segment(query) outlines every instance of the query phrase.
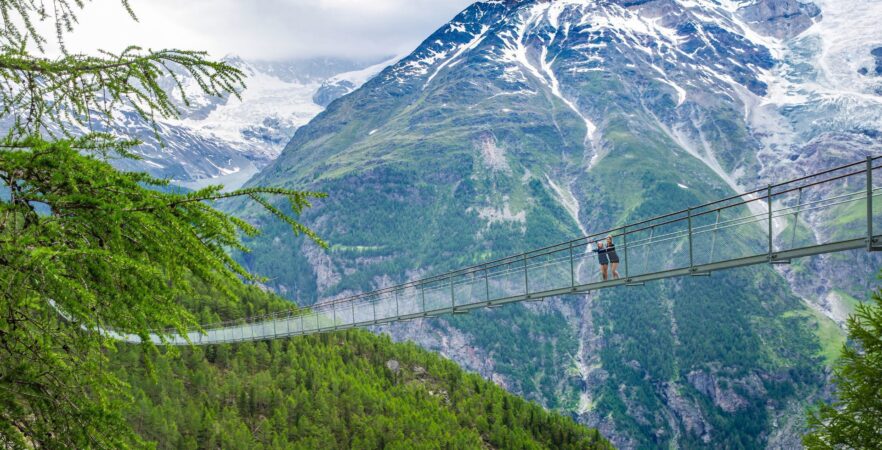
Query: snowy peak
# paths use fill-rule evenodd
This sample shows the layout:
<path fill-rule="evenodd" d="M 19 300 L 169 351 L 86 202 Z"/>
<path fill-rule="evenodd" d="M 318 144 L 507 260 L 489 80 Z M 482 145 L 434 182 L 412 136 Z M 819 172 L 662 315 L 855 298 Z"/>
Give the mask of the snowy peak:
<path fill-rule="evenodd" d="M 313 96 L 313 101 L 322 107 L 326 107 L 334 100 L 353 91 L 374 77 L 384 69 L 396 63 L 402 59 L 403 55 L 393 57 L 362 69 L 342 73 L 329 78 L 323 82 Z"/>
<path fill-rule="evenodd" d="M 698 131 L 706 119 L 696 120 L 696 110 L 736 109 L 753 132 L 742 143 L 764 154 L 781 154 L 818 137 L 813 117 L 821 118 L 836 131 L 880 129 L 879 99 L 882 90 L 882 28 L 878 27 L 882 3 L 874 1 L 730 0 L 527 0 L 475 2 L 380 77 L 401 93 L 446 92 L 445 79 L 456 80 L 464 77 L 463 72 L 472 70 L 484 73 L 492 95 L 551 95 L 584 123 L 584 143 L 595 163 L 604 150 L 597 147 L 598 133 L 609 105 L 597 104 L 596 93 L 586 94 L 586 85 L 616 80 L 638 91 L 661 91 L 668 99 L 667 104 L 639 102 L 667 131 L 674 141 L 713 162 L 712 152 L 732 153 L 725 149 L 708 149 Z M 728 172 L 737 179 L 734 160 L 727 164 L 713 163 L 717 172 Z"/>
<path fill-rule="evenodd" d="M 583 72 L 611 70 L 623 52 L 631 53 L 629 58 L 657 72 L 666 84 L 672 83 L 666 76 L 664 66 L 698 66 L 709 83 L 740 83 L 754 93 L 764 95 L 766 86 L 760 79 L 760 71 L 774 65 L 771 49 L 777 47 L 773 39 L 759 34 L 737 15 L 739 4 L 714 2 L 709 0 L 599 2 L 586 0 L 560 0 L 551 2 L 528 1 L 516 2 L 486 2 L 476 3 L 430 37 L 413 54 L 396 65 L 389 76 L 404 85 L 414 78 L 435 79 L 445 70 L 455 67 L 458 59 L 483 56 L 491 61 L 512 65 L 506 71 L 510 80 L 524 74 L 551 82 L 539 69 L 552 61 L 539 61 L 536 55 L 566 56 L 560 52 L 577 52 L 581 60 L 572 57 L 567 71 Z M 763 15 L 759 12 L 751 12 L 757 24 Z"/>
<path fill-rule="evenodd" d="M 474 3 L 428 37 L 413 52 L 381 72 L 355 94 L 358 104 L 386 105 L 357 115 L 351 105 L 346 119 L 294 138 L 288 147 L 296 149 L 316 135 L 336 130 L 367 146 L 383 140 L 395 121 L 429 134 L 448 117 L 457 117 L 457 123 L 483 123 L 491 130 L 497 118 L 481 114 L 489 108 L 507 114 L 509 123 L 529 122 L 538 127 L 552 126 L 569 151 L 578 151 L 587 170 L 592 170 L 618 147 L 622 133 L 651 130 L 652 142 L 697 159 L 735 191 L 799 173 L 780 173 L 779 167 L 798 172 L 797 156 L 808 142 L 816 146 L 838 136 L 882 129 L 879 110 L 882 63 L 882 31 L 873 20 L 882 16 L 882 3 L 873 0 L 805 2 L 801 0 L 499 0 Z M 358 83 L 343 75 L 328 80 L 312 99 L 326 106 L 339 94 L 352 91 Z M 317 165 L 338 152 L 351 153 L 354 143 L 342 138 L 340 147 L 329 145 L 281 165 Z M 533 107 L 548 109 L 553 115 L 540 120 Z"/>

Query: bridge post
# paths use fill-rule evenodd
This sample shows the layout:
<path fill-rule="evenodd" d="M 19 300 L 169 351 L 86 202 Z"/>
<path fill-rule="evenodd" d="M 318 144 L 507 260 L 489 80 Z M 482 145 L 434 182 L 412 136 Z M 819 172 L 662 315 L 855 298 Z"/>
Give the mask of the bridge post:
<path fill-rule="evenodd" d="M 376 308 L 376 300 L 375 300 L 371 302 L 373 313 L 373 321 L 375 325 L 377 323 Z"/>
<path fill-rule="evenodd" d="M 396 318 L 400 319 L 400 312 L 399 305 L 398 292 L 397 290 L 393 290 L 393 296 L 395 300 L 396 310 Z"/>
<path fill-rule="evenodd" d="M 801 186 L 798 191 L 797 207 L 794 216 L 793 226 L 790 250 L 794 249 L 797 229 L 798 225 L 798 216 L 801 210 L 801 205 L 803 194 L 803 189 Z"/>
<path fill-rule="evenodd" d="M 351 323 L 354 328 L 356 323 L 355 312 L 355 300 L 351 298 L 350 302 L 351 308 Z"/>
<path fill-rule="evenodd" d="M 718 227 L 720 220 L 721 215 L 721 211 L 719 208 L 717 211 L 714 228 L 713 230 L 712 237 L 710 256 L 709 263 L 714 263 L 715 246 L 715 242 L 717 237 Z"/>
<path fill-rule="evenodd" d="M 622 237 L 623 241 L 623 263 L 625 275 L 625 279 L 629 278 L 628 252 L 627 239 L 627 224 L 623 228 L 623 233 Z"/>
<path fill-rule="evenodd" d="M 303 311 L 299 311 L 300 313 L 299 317 L 300 321 L 300 331 L 301 335 L 305 335 L 304 321 L 303 316 L 304 318 L 304 314 Z"/>
<path fill-rule="evenodd" d="M 484 268 L 485 294 L 486 300 L 489 304 L 490 301 L 489 284 L 489 269 Z"/>
<path fill-rule="evenodd" d="M 687 209 L 688 242 L 689 250 L 689 261 L 690 273 L 694 273 L 694 261 L 693 242 L 692 219 L 692 209 L 691 207 Z"/>
<path fill-rule="evenodd" d="M 576 282 L 575 273 L 574 257 L 573 244 L 571 241 L 569 244 L 570 272 L 571 274 L 571 288 L 575 289 Z"/>
<path fill-rule="evenodd" d="M 451 311 L 455 313 L 455 299 L 454 284 L 452 276 L 449 280 L 450 284 L 451 305 Z"/>
<path fill-rule="evenodd" d="M 771 183 L 767 189 L 766 187 L 766 201 L 768 202 L 769 212 L 769 263 L 773 262 L 772 261 L 773 254 L 775 251 L 775 244 L 773 241 L 774 239 L 772 235 L 773 234 L 772 221 L 772 187 Z"/>
<path fill-rule="evenodd" d="M 866 188 L 867 192 L 867 251 L 875 251 L 874 242 L 873 219 L 873 179 L 872 175 L 873 167 L 873 160 L 872 156 L 868 156 L 867 159 L 866 173 L 867 184 Z"/>
<path fill-rule="evenodd" d="M 336 303 L 332 302 L 331 305 L 332 309 L 332 313 L 333 329 L 335 330 L 337 329 L 336 310 Z"/>
<path fill-rule="evenodd" d="M 529 298 L 529 287 L 528 268 L 528 264 L 527 255 L 525 252 L 524 257 L 524 269 L 525 291 L 525 297 Z"/>
<path fill-rule="evenodd" d="M 422 304 L 422 311 L 424 316 L 426 316 L 427 315 L 425 298 L 425 285 L 421 283 L 419 286 Z"/>
<path fill-rule="evenodd" d="M 291 313 L 290 308 L 287 312 L 286 321 L 286 335 L 289 336 L 291 335 L 290 327 Z"/>

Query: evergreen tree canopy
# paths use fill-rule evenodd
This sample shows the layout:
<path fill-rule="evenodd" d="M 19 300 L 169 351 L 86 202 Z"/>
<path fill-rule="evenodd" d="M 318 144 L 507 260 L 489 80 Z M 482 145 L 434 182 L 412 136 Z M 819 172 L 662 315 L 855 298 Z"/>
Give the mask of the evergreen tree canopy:
<path fill-rule="evenodd" d="M 359 449 L 613 449 L 597 430 L 578 425 L 572 418 L 545 410 L 539 405 L 523 400 L 476 374 L 466 373 L 452 361 L 412 344 L 393 343 L 389 337 L 358 329 L 349 331 L 276 340 L 184 348 L 172 355 L 146 355 L 136 346 L 124 346 L 114 357 L 114 370 L 120 378 L 130 383 L 133 400 L 123 407 L 130 424 L 144 439 L 156 442 L 157 449 Z M 235 301 L 217 295 L 211 288 L 194 283 L 196 293 L 181 300 L 203 322 L 227 320 L 289 308 L 290 304 L 254 286 L 241 286 L 235 289 Z"/>
<path fill-rule="evenodd" d="M 130 109 L 151 122 L 158 117 L 177 117 L 179 112 L 170 95 L 158 82 L 165 76 L 173 80 L 173 88 L 180 96 L 186 107 L 190 101 L 180 81 L 180 73 L 189 73 L 204 93 L 215 96 L 238 95 L 245 88 L 244 74 L 238 69 L 223 62 L 208 60 L 205 52 L 173 49 L 154 51 L 131 46 L 116 54 L 101 49 L 98 55 L 70 54 L 64 43 L 64 37 L 77 23 L 77 14 L 87 1 L 81 0 L 54 0 L 47 5 L 43 0 L 7 0 L 0 3 L 0 112 L 4 119 L 14 119 L 11 135 L 19 137 L 45 133 L 53 137 L 60 135 L 69 137 L 73 124 L 91 130 L 98 122 L 106 124 L 123 109 Z M 59 57 L 45 57 L 46 40 L 34 25 L 41 23 L 55 23 L 56 43 L 63 54 Z M 137 143 L 124 139 L 114 143 L 113 135 L 95 134 L 106 139 L 105 144 L 119 152 Z M 121 2 L 134 20 L 135 16 L 126 0 Z"/>
<path fill-rule="evenodd" d="M 844 345 L 840 361 L 835 369 L 834 378 L 838 400 L 831 405 L 823 404 L 810 414 L 809 421 L 810 432 L 804 437 L 804 443 L 808 449 L 864 449 L 879 448 L 882 443 L 882 291 L 876 291 L 870 303 L 857 305 L 856 313 L 848 319 L 848 330 L 851 343 Z"/>
<path fill-rule="evenodd" d="M 192 282 L 204 283 L 221 293 L 229 293 L 251 276 L 227 255 L 229 249 L 245 250 L 238 237 L 258 232 L 252 225 L 213 209 L 210 201 L 245 195 L 290 225 L 295 234 L 304 234 L 323 245 L 317 236 L 293 217 L 322 194 L 271 188 L 256 188 L 224 193 L 218 185 L 187 194 L 165 188 L 166 182 L 141 174 L 119 172 L 107 162 L 108 157 L 130 157 L 137 140 L 104 132 L 74 135 L 73 129 L 90 129 L 99 122 L 109 123 L 120 109 L 132 110 L 146 119 L 177 116 L 178 110 L 158 79 L 184 71 L 193 75 L 204 92 L 213 95 L 237 95 L 244 86 L 243 73 L 225 63 L 208 60 L 204 53 L 178 50 L 150 51 L 131 46 L 120 54 L 78 55 L 64 51 L 63 35 L 73 29 L 84 0 L 13 0 L 0 2 L 0 114 L 11 126 L 0 144 L 0 399 L 0 447 L 117 448 L 143 444 L 117 411 L 127 387 L 106 368 L 115 343 L 106 329 L 146 336 L 151 330 L 182 329 L 197 326 L 192 316 L 177 300 L 192 293 Z M 47 40 L 38 33 L 36 23 L 54 21 L 63 55 L 55 59 L 44 55 Z M 270 201 L 276 195 L 287 199 L 292 213 L 285 212 Z M 145 351 L 156 351 L 145 340 Z"/>

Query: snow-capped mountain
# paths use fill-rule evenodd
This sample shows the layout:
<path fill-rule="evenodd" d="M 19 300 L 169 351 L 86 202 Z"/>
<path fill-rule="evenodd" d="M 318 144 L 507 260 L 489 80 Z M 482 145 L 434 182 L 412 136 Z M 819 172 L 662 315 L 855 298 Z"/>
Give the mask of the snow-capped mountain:
<path fill-rule="evenodd" d="M 313 96 L 313 101 L 317 104 L 323 107 L 327 107 L 332 101 L 355 90 L 387 67 L 396 63 L 403 56 L 397 56 L 392 58 L 362 69 L 339 74 L 329 78 L 323 82 Z"/>
<path fill-rule="evenodd" d="M 382 63 L 324 59 L 276 63 L 247 61 L 230 56 L 227 60 L 245 73 L 247 87 L 240 99 L 230 96 L 218 98 L 203 95 L 194 79 L 183 76 L 182 82 L 189 106 L 185 106 L 180 93 L 172 88 L 171 78 L 161 81 L 172 93 L 182 111 L 181 119 L 159 121 L 158 127 L 162 142 L 156 141 L 152 128 L 133 114 L 124 114 L 115 125 L 123 132 L 141 137 L 144 143 L 135 150 L 143 159 L 139 161 L 123 160 L 116 163 L 129 170 L 144 170 L 185 187 L 195 188 L 209 184 L 222 184 L 229 188 L 240 186 L 262 167 L 276 157 L 295 131 L 323 110 L 326 104 L 356 88 L 385 67 Z M 347 80 L 348 88 L 322 93 L 324 105 L 313 100 L 328 80 Z"/>
<path fill-rule="evenodd" d="M 882 4 L 874 0 L 488 0 L 475 3 L 426 39 L 417 49 L 350 94 L 330 104 L 325 112 L 297 131 L 280 156 L 255 177 L 254 184 L 304 187 L 331 194 L 301 217 L 334 246 L 327 253 L 275 226 L 251 243 L 254 249 L 245 262 L 250 268 L 273 279 L 272 288 L 300 301 L 366 290 L 538 247 L 717 198 L 882 151 L 882 76 Z M 413 339 L 516 392 L 596 426 L 622 448 L 712 447 L 721 448 L 797 448 L 805 404 L 823 394 L 826 381 L 819 350 L 837 347 L 817 330 L 832 324 L 806 304 L 834 317 L 827 305 L 835 295 L 861 297 L 872 277 L 868 254 L 856 252 L 845 259 L 830 258 L 806 271 L 760 268 L 715 274 L 713 279 L 687 279 L 478 313 L 479 318 L 457 317 L 387 327 L 397 339 Z"/>

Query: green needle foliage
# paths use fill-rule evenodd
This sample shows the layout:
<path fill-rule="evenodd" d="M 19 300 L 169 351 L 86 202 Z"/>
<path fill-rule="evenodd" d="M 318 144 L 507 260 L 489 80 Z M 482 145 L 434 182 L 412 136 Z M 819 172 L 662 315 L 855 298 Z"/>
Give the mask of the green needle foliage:
<path fill-rule="evenodd" d="M 144 338 L 153 330 L 183 330 L 197 326 L 195 320 L 177 300 L 193 293 L 193 282 L 211 286 L 216 292 L 230 294 L 253 277 L 227 255 L 230 249 L 246 250 L 238 238 L 258 233 L 251 225 L 213 209 L 211 201 L 235 197 L 248 197 L 290 225 L 295 234 L 303 234 L 323 245 L 317 235 L 296 220 L 296 215 L 322 194 L 272 188 L 256 188 L 224 193 L 218 185 L 184 195 L 166 187 L 166 182 L 141 174 L 120 172 L 107 163 L 107 157 L 129 157 L 137 141 L 105 133 L 73 133 L 101 122 L 108 123 L 120 109 L 133 110 L 148 120 L 179 113 L 169 94 L 158 85 L 161 77 L 189 71 L 208 95 L 237 95 L 244 85 L 242 72 L 223 63 L 207 60 L 204 53 L 175 50 L 150 51 L 131 46 L 120 54 L 72 55 L 64 51 L 61 58 L 42 57 L 46 41 L 37 31 L 37 23 L 54 20 L 59 44 L 76 23 L 76 14 L 85 4 L 84 0 L 0 0 L 0 115 L 14 125 L 0 142 L 0 448 L 120 448 L 144 445 L 118 412 L 128 388 L 106 367 L 115 348 L 112 332 L 137 334 Z M 144 351 L 155 354 L 154 346 L 145 340 Z M 282 208 L 276 198 L 286 198 L 289 208 Z"/>
<path fill-rule="evenodd" d="M 848 319 L 849 337 L 853 344 L 844 346 L 839 364 L 835 369 L 834 380 L 838 400 L 831 405 L 823 404 L 810 414 L 809 421 L 810 433 L 804 437 L 804 443 L 808 449 L 865 449 L 878 448 L 882 443 L 882 290 L 873 294 L 871 303 L 858 305 L 855 314 Z"/>
<path fill-rule="evenodd" d="M 64 35 L 72 30 L 77 21 L 77 12 L 87 2 L 83 0 L 54 0 L 46 4 L 41 0 L 5 0 L 0 2 L 0 114 L 15 121 L 12 133 L 20 137 L 40 133 L 69 135 L 74 124 L 91 130 L 97 121 L 107 122 L 122 108 L 131 109 L 150 120 L 160 117 L 177 117 L 179 112 L 169 93 L 158 83 L 164 75 L 173 80 L 173 90 L 178 92 L 185 106 L 189 106 L 189 100 L 181 83 L 180 73 L 189 73 L 204 93 L 215 96 L 238 95 L 245 88 L 244 75 L 240 70 L 222 62 L 208 60 L 205 52 L 170 49 L 156 51 L 130 46 L 118 54 L 102 50 L 97 55 L 69 54 L 64 44 Z M 50 58 L 43 56 L 47 40 L 38 32 L 35 23 L 54 21 L 58 46 L 62 52 L 62 57 Z M 134 14 L 127 0 L 121 1 L 134 20 Z M 28 51 L 34 46 L 37 50 L 37 56 Z M 118 144 L 117 150 L 126 147 Z"/>
<path fill-rule="evenodd" d="M 189 100 L 180 82 L 180 75 L 173 70 L 178 68 L 189 73 L 204 93 L 217 96 L 231 94 L 237 96 L 245 87 L 241 71 L 224 63 L 208 61 L 205 53 L 177 50 L 145 51 L 139 47 L 131 46 L 119 54 L 104 52 L 99 56 L 69 55 L 54 59 L 33 57 L 24 50 L 4 46 L 0 59 L 0 97 L 3 107 L 1 114 L 14 117 L 16 125 L 15 131 L 24 134 L 40 131 L 51 135 L 60 134 L 69 135 L 71 124 L 87 127 L 93 126 L 97 120 L 111 119 L 120 108 L 131 108 L 140 115 L 152 120 L 156 117 L 175 117 L 180 113 L 168 94 L 157 82 L 163 77 L 169 76 L 185 105 L 189 105 Z"/>

